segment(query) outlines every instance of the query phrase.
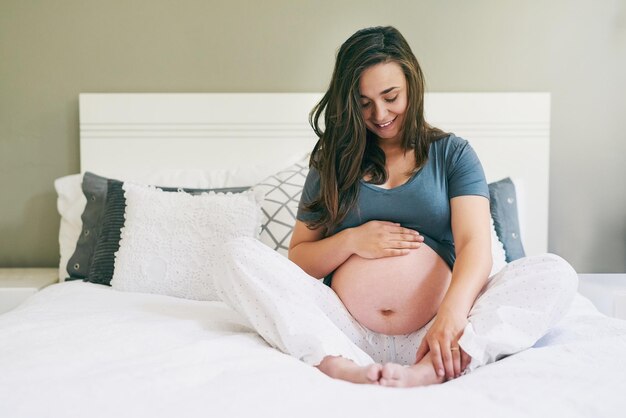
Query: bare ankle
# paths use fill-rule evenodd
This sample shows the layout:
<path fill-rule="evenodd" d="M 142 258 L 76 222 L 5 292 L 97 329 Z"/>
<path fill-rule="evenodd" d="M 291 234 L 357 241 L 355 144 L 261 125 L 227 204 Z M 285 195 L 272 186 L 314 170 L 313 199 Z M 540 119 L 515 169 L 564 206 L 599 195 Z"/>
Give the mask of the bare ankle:
<path fill-rule="evenodd" d="M 380 384 L 384 386 L 395 387 L 414 387 L 442 383 L 445 381 L 445 377 L 440 377 L 436 374 L 429 353 L 420 362 L 409 367 L 402 366 L 398 364 L 390 363 L 384 365 L 381 374 Z"/>
<path fill-rule="evenodd" d="M 352 361 L 340 356 L 332 356 L 330 355 L 323 358 L 319 365 L 316 366 L 317 368 L 328 376 L 336 378 L 337 374 L 339 374 L 341 370 L 352 365 L 356 364 Z"/>
<path fill-rule="evenodd" d="M 369 384 L 378 384 L 381 375 L 382 365 L 377 364 L 373 364 L 366 366 L 360 366 L 351 360 L 340 356 L 326 356 L 316 367 L 322 372 L 331 378 L 338 379 L 354 383 Z"/>

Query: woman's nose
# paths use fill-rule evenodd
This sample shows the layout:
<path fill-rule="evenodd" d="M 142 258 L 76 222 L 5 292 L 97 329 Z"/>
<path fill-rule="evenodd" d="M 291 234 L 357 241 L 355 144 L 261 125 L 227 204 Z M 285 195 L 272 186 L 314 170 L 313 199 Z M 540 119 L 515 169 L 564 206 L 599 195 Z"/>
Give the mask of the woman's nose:
<path fill-rule="evenodd" d="M 385 103 L 376 103 L 374 109 L 374 117 L 376 121 L 381 123 L 385 122 L 384 118 L 385 118 L 387 114 L 387 110 L 385 105 L 383 104 Z"/>

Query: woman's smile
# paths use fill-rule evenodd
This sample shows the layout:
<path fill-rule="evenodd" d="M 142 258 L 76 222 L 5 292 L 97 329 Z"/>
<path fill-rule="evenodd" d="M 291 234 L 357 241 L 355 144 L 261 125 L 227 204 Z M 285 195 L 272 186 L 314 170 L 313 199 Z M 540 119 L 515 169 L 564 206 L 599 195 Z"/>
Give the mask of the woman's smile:
<path fill-rule="evenodd" d="M 397 118 L 397 116 L 394 117 L 394 118 L 387 122 L 379 124 L 375 124 L 378 128 L 379 129 L 383 130 L 389 128 L 394 123 Z"/>

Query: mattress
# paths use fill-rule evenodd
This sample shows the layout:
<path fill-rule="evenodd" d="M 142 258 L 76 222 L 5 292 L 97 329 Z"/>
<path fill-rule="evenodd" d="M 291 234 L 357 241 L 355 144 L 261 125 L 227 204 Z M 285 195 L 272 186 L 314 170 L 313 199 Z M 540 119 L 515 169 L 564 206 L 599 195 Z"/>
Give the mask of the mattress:
<path fill-rule="evenodd" d="M 316 369 L 271 348 L 249 327 L 245 320 L 221 302 L 204 302 L 150 294 L 120 292 L 103 285 L 74 281 L 52 285 L 33 296 L 13 311 L 0 316 L 0 417 L 138 417 L 275 416 L 320 417 L 351 416 L 374 417 L 410 414 L 431 417 L 447 416 L 514 417 L 624 417 L 626 398 L 623 393 L 626 383 L 626 321 L 610 318 L 598 312 L 585 297 L 578 294 L 567 316 L 531 348 L 443 384 L 418 388 L 402 389 L 353 384 L 329 378 Z"/>

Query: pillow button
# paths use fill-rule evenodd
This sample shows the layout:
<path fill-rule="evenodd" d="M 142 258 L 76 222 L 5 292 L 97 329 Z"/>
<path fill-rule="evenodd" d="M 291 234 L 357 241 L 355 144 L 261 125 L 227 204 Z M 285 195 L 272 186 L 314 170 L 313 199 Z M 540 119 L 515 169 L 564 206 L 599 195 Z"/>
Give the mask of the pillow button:
<path fill-rule="evenodd" d="M 80 266 L 80 265 L 79 263 L 75 263 L 77 264 L 73 264 L 75 265 L 73 266 L 75 270 L 79 270 Z"/>
<path fill-rule="evenodd" d="M 507 199 L 507 203 L 512 204 L 513 204 L 514 200 L 512 197 L 508 197 Z"/>
<path fill-rule="evenodd" d="M 95 201 L 96 200 L 96 196 L 94 195 L 92 195 L 91 198 L 92 201 Z"/>
<path fill-rule="evenodd" d="M 90 231 L 91 230 L 85 229 L 84 231 L 84 235 L 87 236 L 89 235 Z"/>
<path fill-rule="evenodd" d="M 511 235 L 511 236 L 513 239 L 517 239 L 518 236 L 514 231 Z"/>

